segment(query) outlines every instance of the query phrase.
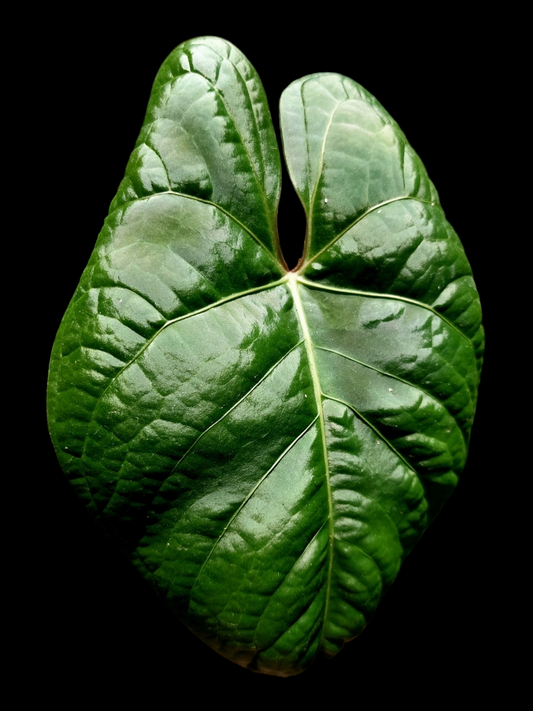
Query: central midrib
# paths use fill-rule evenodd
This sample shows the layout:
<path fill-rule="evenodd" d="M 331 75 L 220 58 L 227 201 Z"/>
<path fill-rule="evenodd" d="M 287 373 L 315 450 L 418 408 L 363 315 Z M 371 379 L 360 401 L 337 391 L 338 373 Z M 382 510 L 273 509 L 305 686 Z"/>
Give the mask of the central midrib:
<path fill-rule="evenodd" d="M 333 516 L 333 508 L 330 481 L 324 416 L 322 404 L 322 391 L 316 363 L 313 345 L 303 304 L 301 300 L 298 288 L 300 278 L 290 271 L 287 275 L 288 284 L 293 298 L 296 311 L 301 327 L 310 369 L 317 408 L 318 418 L 320 425 L 322 444 L 323 450 L 328 498 L 330 534 L 330 544 L 329 565 L 326 592 L 326 599 L 322 635 L 324 639 L 328 616 L 333 563 L 334 537 Z"/>

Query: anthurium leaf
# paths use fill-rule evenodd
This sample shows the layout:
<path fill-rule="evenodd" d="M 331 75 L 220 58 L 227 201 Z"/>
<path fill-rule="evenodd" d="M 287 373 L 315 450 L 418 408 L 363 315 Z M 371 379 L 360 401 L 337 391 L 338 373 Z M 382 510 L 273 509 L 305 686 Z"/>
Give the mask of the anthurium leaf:
<path fill-rule="evenodd" d="M 465 463 L 475 407 L 483 347 L 480 305 L 468 262 L 422 163 L 395 122 L 372 96 L 352 80 L 336 74 L 314 74 L 291 84 L 281 99 L 281 128 L 289 173 L 307 214 L 307 234 L 302 258 L 294 271 L 288 271 L 279 247 L 276 219 L 280 188 L 280 159 L 266 98 L 255 70 L 236 48 L 220 38 L 200 38 L 182 44 L 169 56 L 156 77 L 144 124 L 97 244 L 61 325 L 51 359 L 48 398 L 50 432 L 62 467 L 89 509 L 183 621 L 220 653 L 253 670 L 287 676 L 302 671 L 321 650 L 332 655 L 364 628 L 406 556 L 454 488 Z"/>

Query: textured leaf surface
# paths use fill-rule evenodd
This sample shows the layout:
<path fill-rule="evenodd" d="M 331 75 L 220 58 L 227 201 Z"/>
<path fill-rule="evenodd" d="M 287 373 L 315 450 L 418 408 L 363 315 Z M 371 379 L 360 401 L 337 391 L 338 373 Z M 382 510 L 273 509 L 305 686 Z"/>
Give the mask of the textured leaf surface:
<path fill-rule="evenodd" d="M 52 354 L 49 383 L 49 423 L 60 464 L 91 511 L 185 623 L 222 654 L 251 669 L 283 675 L 301 672 L 321 650 L 333 655 L 364 628 L 405 557 L 453 489 L 464 466 L 477 393 L 483 345 L 480 307 L 470 268 L 458 238 L 446 219 L 425 169 L 398 126 L 376 100 L 352 80 L 336 74 L 316 74 L 291 84 L 281 99 L 281 125 L 288 170 L 308 216 L 304 256 L 295 271 L 287 272 L 277 238 L 276 217 L 280 188 L 280 159 L 266 98 L 255 71 L 235 46 L 216 38 L 198 38 L 178 47 L 164 63 L 155 81 L 144 125 L 92 256 L 61 325 Z"/>

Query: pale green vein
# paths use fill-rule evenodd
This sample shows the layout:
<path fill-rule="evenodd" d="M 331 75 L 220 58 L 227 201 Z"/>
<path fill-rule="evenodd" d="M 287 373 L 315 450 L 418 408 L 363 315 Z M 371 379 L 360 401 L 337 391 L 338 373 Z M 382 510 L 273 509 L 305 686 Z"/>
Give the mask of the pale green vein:
<path fill-rule="evenodd" d="M 215 202 L 188 194 L 175 191 L 169 189 L 161 192 L 155 192 L 149 195 L 132 199 L 132 200 L 123 202 L 108 214 L 108 218 L 115 212 L 122 210 L 129 205 L 140 202 L 151 200 L 164 195 L 172 195 L 186 199 L 188 199 L 210 205 L 224 214 L 235 223 L 253 239 L 266 253 L 279 269 L 280 265 L 275 256 L 257 236 L 245 225 L 227 210 L 223 207 Z"/>
<path fill-rule="evenodd" d="M 249 397 L 253 391 L 257 389 L 272 373 L 294 350 L 300 346 L 303 341 L 300 341 L 292 347 L 268 369 L 264 375 L 243 395 L 214 422 L 198 435 L 198 436 L 176 463 L 166 478 L 162 481 L 152 497 L 152 504 L 160 493 L 161 489 L 166 482 L 177 470 L 190 453 L 194 450 L 201 439 L 212 429 L 223 421 L 233 411 Z M 117 481 L 113 492 L 110 496 L 104 511 L 110 506 L 115 495 L 122 474 L 118 472 Z"/>
<path fill-rule="evenodd" d="M 325 467 L 326 481 L 328 496 L 328 504 L 330 527 L 330 558 L 326 591 L 326 602 L 324 616 L 323 636 L 324 636 L 329 606 L 333 565 L 334 535 L 333 522 L 333 507 L 329 468 L 329 462 L 326 437 L 324 413 L 322 403 L 322 392 L 310 334 L 304 308 L 298 290 L 298 278 L 292 273 L 288 273 L 288 284 L 292 294 L 300 323 L 305 344 L 310 368 L 319 419 Z"/>
<path fill-rule="evenodd" d="M 189 611 L 190 609 L 190 601 L 192 598 L 194 590 L 206 566 L 218 545 L 226 533 L 237 516 L 255 493 L 263 482 L 291 450 L 305 435 L 315 423 L 319 417 L 318 414 L 309 424 L 286 448 L 279 456 L 273 464 L 267 471 L 258 481 L 253 487 L 228 521 L 223 530 L 214 543 L 210 551 L 202 565 L 198 574 L 191 588 L 189 596 Z"/>
<path fill-rule="evenodd" d="M 251 393 L 261 385 L 284 360 L 297 348 L 303 343 L 302 339 L 291 348 L 269 368 L 266 372 L 256 383 L 213 423 L 202 432 L 198 436 L 183 455 L 176 463 L 169 475 L 169 477 L 173 475 L 185 459 L 197 445 L 200 440 L 213 428 L 221 422 L 234 410 L 251 395 Z M 158 494 L 159 490 L 155 493 L 154 498 Z"/>
<path fill-rule="evenodd" d="M 241 132 L 237 126 L 237 122 L 232 114 L 220 89 L 207 77 L 194 67 L 189 73 L 202 77 L 212 88 L 226 110 L 226 115 L 231 121 L 248 158 L 249 164 L 263 201 L 266 216 L 272 228 L 272 220 L 265 190 L 255 167 L 252 153 L 250 152 Z M 208 47 L 223 60 L 229 62 L 233 67 L 239 77 L 243 78 L 233 61 L 227 57 L 223 57 L 215 48 L 209 45 L 203 45 Z M 245 81 L 243 80 L 246 87 L 249 105 L 253 107 L 253 103 L 249 94 Z M 251 112 L 254 116 L 254 123 L 256 123 L 255 118 L 255 114 L 252 108 Z M 186 74 L 180 74 L 175 78 L 177 79 Z M 193 68 L 195 63 L 192 63 Z"/>
<path fill-rule="evenodd" d="M 155 147 L 147 142 L 152 136 L 151 132 L 147 132 L 146 139 L 142 141 L 139 145 L 134 147 L 136 148 L 143 144 L 147 146 L 157 157 L 161 163 L 161 164 L 164 169 L 166 175 L 168 188 L 169 192 L 171 189 L 172 181 L 171 181 L 167 166 L 163 158 Z"/>
<path fill-rule="evenodd" d="M 314 602 L 320 593 L 320 589 L 309 601 L 305 607 L 299 611 L 299 615 L 295 618 L 287 628 L 283 630 L 277 638 L 266 647 L 262 649 L 258 649 L 254 659 L 274 648 L 283 636 L 290 634 L 290 630 L 302 619 Z M 261 614 L 259 619 L 263 618 L 266 612 L 273 601 L 277 592 L 286 581 L 288 577 L 324 528 L 329 523 L 326 521 L 311 538 L 304 549 L 296 559 L 288 572 L 275 590 L 271 593 L 267 604 Z M 317 625 L 318 628 L 313 637 L 308 640 L 308 647 L 303 651 L 306 651 L 316 639 L 324 634 L 320 631 L 320 625 Z M 257 625 L 254 634 L 254 643 L 257 647 L 256 641 L 257 629 Z M 324 620 L 322 620 L 322 626 L 324 626 Z"/>
<path fill-rule="evenodd" d="M 320 291 L 365 297 L 395 300 L 410 304 L 424 309 L 432 313 L 444 322 L 464 339 L 472 348 L 472 340 L 464 333 L 451 321 L 433 307 L 415 299 L 394 294 L 366 291 L 341 287 L 337 287 L 311 281 L 302 276 L 296 275 L 297 281 L 306 287 Z"/>
<path fill-rule="evenodd" d="M 307 152 L 306 170 L 307 176 L 307 186 L 310 186 L 311 174 L 311 165 L 310 156 L 309 137 L 310 133 L 303 93 L 303 88 L 307 82 L 303 82 L 300 87 L 300 94 L 303 110 L 304 136 L 306 144 Z M 310 215 L 306 213 L 307 218 L 306 241 L 309 234 L 309 219 Z M 290 164 L 287 162 L 287 166 L 290 173 Z M 307 197 L 310 202 L 311 196 L 312 195 L 308 194 Z M 304 245 L 304 255 L 306 245 Z"/>
<path fill-rule="evenodd" d="M 433 202 L 419 199 L 412 196 L 407 195 L 405 196 L 400 196 L 384 201 L 373 206 L 367 210 L 346 227 L 327 244 L 307 260 L 302 262 L 302 263 L 298 268 L 298 272 L 302 272 L 306 268 L 321 254 L 324 252 L 334 244 L 365 217 L 376 210 L 381 208 L 386 205 L 403 200 L 412 200 L 420 203 L 429 204 L 436 204 Z"/>
<path fill-rule="evenodd" d="M 312 232 L 312 221 L 318 188 L 322 172 L 325 150 L 325 146 L 330 128 L 336 112 L 341 103 L 340 100 L 332 111 L 327 125 L 324 132 L 319 161 L 318 160 L 317 178 L 309 204 L 308 229 L 309 240 L 311 240 Z M 309 244 L 305 244 L 304 255 L 309 245 Z"/>
<path fill-rule="evenodd" d="M 360 365 L 381 374 L 385 376 L 403 383 L 408 386 L 413 388 L 418 391 L 423 393 L 435 403 L 446 411 L 455 424 L 460 433 L 466 449 L 466 441 L 465 436 L 456 418 L 444 402 L 439 400 L 419 384 L 411 382 L 397 375 L 390 373 L 370 364 L 357 359 L 339 351 L 329 348 L 315 345 L 316 349 L 331 353 Z M 469 390 L 470 402 L 473 402 Z"/>
<path fill-rule="evenodd" d="M 209 280 L 204 273 L 181 255 L 181 254 L 175 251 L 171 251 L 173 259 L 174 258 L 180 262 L 188 269 L 195 273 L 204 284 L 211 288 L 214 293 L 218 296 L 219 289 L 213 281 Z M 160 313 L 156 303 L 151 300 L 143 293 L 135 289 L 125 282 L 120 282 L 118 281 L 111 285 L 111 287 L 120 284 L 122 288 L 126 289 L 136 294 L 142 298 Z M 149 237 L 138 239 L 138 244 L 143 244 L 150 246 L 151 242 Z M 128 244 L 120 250 L 115 250 L 114 253 L 119 255 L 122 250 L 126 251 L 130 248 Z M 98 287 L 101 288 L 110 288 L 108 287 Z M 182 303 L 185 303 L 182 298 Z"/>
<path fill-rule="evenodd" d="M 231 58 L 232 45 L 227 45 L 229 51 L 228 56 L 224 57 L 218 50 L 208 45 L 199 43 L 197 46 L 207 46 L 224 61 L 228 61 L 233 67 L 241 80 L 241 86 L 245 87 L 249 106 L 254 119 L 255 130 L 251 134 L 253 145 L 258 156 L 260 156 L 260 166 L 262 170 L 261 180 L 266 180 L 266 174 L 267 170 L 265 162 L 265 157 L 262 152 L 263 144 L 258 138 L 261 133 L 260 126 L 254 108 L 256 105 L 252 99 L 248 86 L 247 80 L 237 65 Z M 258 76 L 248 63 L 251 73 L 252 80 L 257 86 L 258 80 Z M 217 67 L 217 83 L 219 77 L 221 65 Z M 238 132 L 241 137 L 244 146 L 246 145 L 242 133 Z"/>
<path fill-rule="evenodd" d="M 244 231 L 251 236 L 268 255 L 273 262 L 279 267 L 279 263 L 273 254 L 266 246 L 248 227 L 222 206 L 214 202 L 175 191 L 169 190 L 168 194 L 174 195 L 185 198 L 191 199 L 211 205 L 219 210 L 239 226 Z M 157 193 L 159 195 L 165 193 Z"/>
<path fill-rule="evenodd" d="M 124 365 L 122 369 L 111 379 L 102 393 L 99 400 L 105 396 L 107 390 L 113 383 L 116 379 L 120 377 L 125 370 L 133 364 L 160 334 L 164 330 L 174 324 L 207 312 L 213 309 L 235 300 L 279 286 L 288 281 L 287 275 L 275 282 L 232 294 L 206 306 L 168 321 L 152 335 L 130 361 Z"/>
<path fill-rule="evenodd" d="M 271 604 L 274 604 L 274 598 L 279 589 L 284 585 L 287 579 L 299 562 L 307 552 L 318 536 L 324 528 L 329 522 L 325 521 L 310 539 L 304 548 L 294 561 L 291 567 L 279 584 L 271 593 L 267 604 L 260 615 L 260 619 L 264 617 Z M 269 649 L 275 645 L 279 639 L 279 636 L 270 646 L 265 649 Z M 308 606 L 300 615 L 298 619 L 303 615 L 308 608 Z M 285 634 L 285 630 L 282 634 Z"/>
<path fill-rule="evenodd" d="M 354 414 L 370 428 L 374 431 L 378 438 L 386 444 L 394 453 L 410 470 L 414 472 L 419 479 L 421 477 L 417 471 L 408 461 L 392 444 L 379 430 L 376 426 L 375 426 L 366 418 L 351 404 L 339 398 L 323 393 L 324 398 L 337 402 L 351 410 Z"/>
<path fill-rule="evenodd" d="M 288 276 L 284 276 L 277 281 L 232 294 L 202 308 L 195 311 L 170 320 L 162 326 L 158 333 L 174 323 L 190 318 L 237 299 L 263 291 L 277 287 L 287 282 L 288 282 Z M 157 332 L 152 338 L 152 340 L 157 336 Z"/>
<path fill-rule="evenodd" d="M 94 419 L 95 413 L 99 404 L 106 395 L 109 389 L 124 372 L 124 371 L 137 361 L 163 330 L 176 323 L 196 316 L 217 307 L 243 297 L 263 291 L 274 288 L 288 281 L 288 277 L 285 276 L 278 281 L 231 295 L 227 297 L 195 311 L 168 321 L 149 338 L 140 350 L 111 378 L 102 392 L 96 400 L 90 418 L 87 423 L 87 432 Z M 87 437 L 85 437 L 84 444 L 80 457 L 82 460 L 85 454 L 87 442 Z"/>

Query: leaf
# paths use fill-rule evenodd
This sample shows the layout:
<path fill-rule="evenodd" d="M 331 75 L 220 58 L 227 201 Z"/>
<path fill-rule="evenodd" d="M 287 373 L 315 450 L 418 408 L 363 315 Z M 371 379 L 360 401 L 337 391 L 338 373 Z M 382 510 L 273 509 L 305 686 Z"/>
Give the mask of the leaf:
<path fill-rule="evenodd" d="M 280 159 L 267 102 L 257 74 L 236 47 L 218 38 L 197 38 L 178 47 L 164 63 L 155 80 L 144 124 L 95 248 L 59 329 L 50 364 L 48 407 L 50 431 L 61 466 L 90 511 L 177 614 L 197 634 L 225 656 L 256 671 L 287 676 L 304 670 L 321 650 L 332 655 L 365 627 L 404 559 L 452 491 L 465 464 L 483 353 L 481 311 L 469 264 L 423 166 L 395 122 L 372 96 L 349 78 L 334 74 L 315 74 L 292 83 L 281 98 L 281 127 L 288 169 L 307 216 L 306 244 L 297 269 L 287 271 L 275 227 L 280 190 Z"/>

